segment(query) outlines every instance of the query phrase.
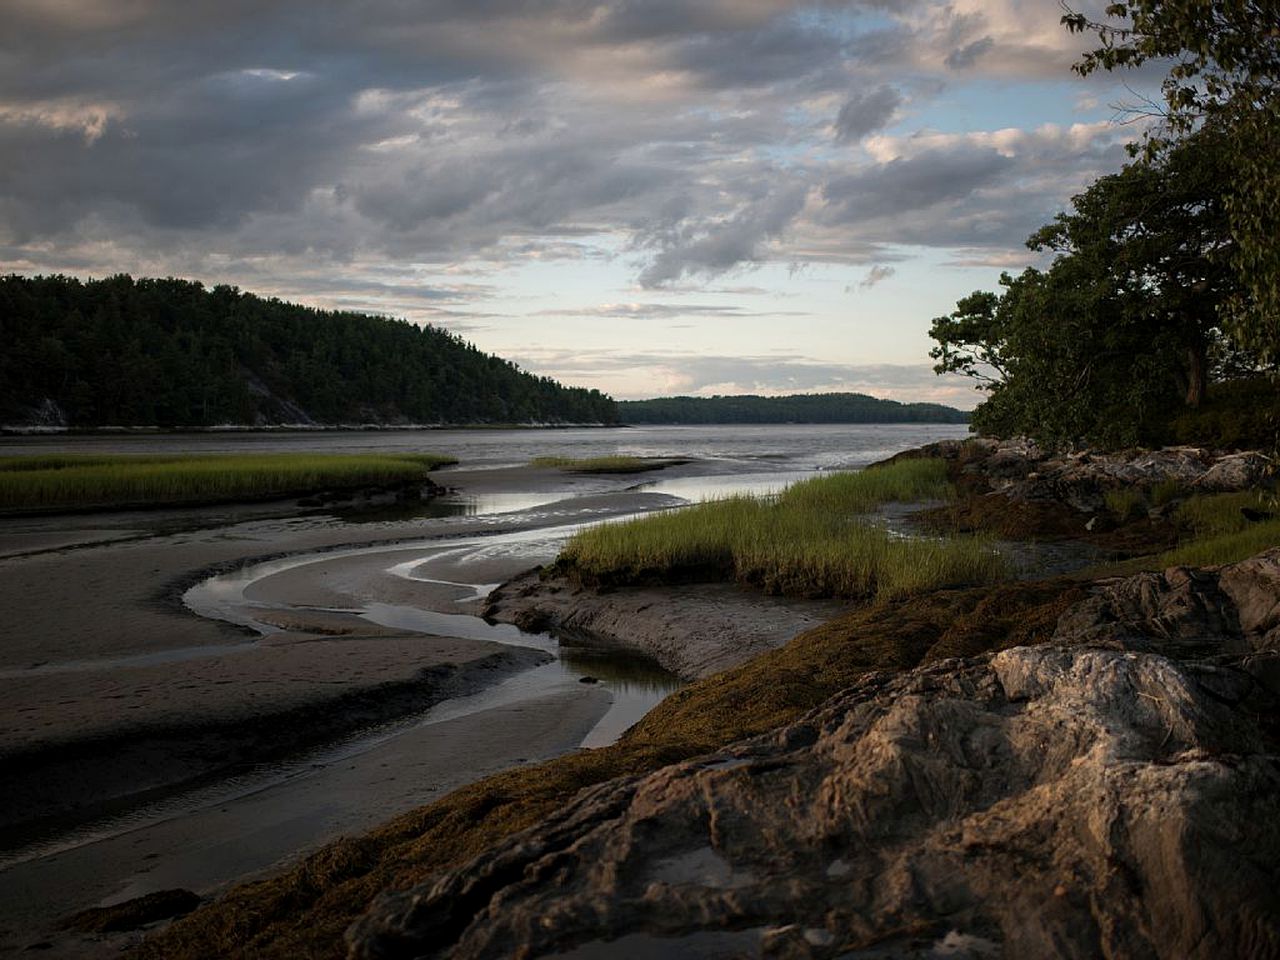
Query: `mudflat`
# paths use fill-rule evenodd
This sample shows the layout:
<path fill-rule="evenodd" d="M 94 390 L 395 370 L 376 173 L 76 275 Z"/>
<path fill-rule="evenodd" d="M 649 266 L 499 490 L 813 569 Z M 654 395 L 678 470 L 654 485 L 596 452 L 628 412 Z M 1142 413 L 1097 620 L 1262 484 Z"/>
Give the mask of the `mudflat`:
<path fill-rule="evenodd" d="M 554 659 L 550 652 L 451 631 L 387 625 L 365 615 L 370 604 L 406 611 L 436 611 L 464 625 L 485 588 L 554 555 L 559 529 L 587 519 L 625 515 L 674 503 L 670 497 L 626 491 L 627 479 L 566 477 L 554 469 L 508 468 L 454 473 L 447 482 L 513 510 L 475 515 L 343 519 L 318 511 L 300 516 L 291 503 L 0 520 L 0 609 L 5 610 L 0 668 L 0 949 L 7 952 L 46 942 L 70 956 L 110 948 L 56 932 L 65 914 L 170 886 L 194 887 L 203 894 L 347 831 L 358 831 L 488 773 L 574 749 L 610 709 L 610 691 L 536 669 Z M 307 562 L 254 583 L 244 596 L 256 627 L 198 616 L 182 602 L 185 591 L 209 577 L 284 556 Z M 376 733 L 404 717 L 426 717 L 417 728 Z M 505 537 L 515 544 L 507 550 L 489 547 Z M 363 736 L 354 753 L 342 743 Z"/>

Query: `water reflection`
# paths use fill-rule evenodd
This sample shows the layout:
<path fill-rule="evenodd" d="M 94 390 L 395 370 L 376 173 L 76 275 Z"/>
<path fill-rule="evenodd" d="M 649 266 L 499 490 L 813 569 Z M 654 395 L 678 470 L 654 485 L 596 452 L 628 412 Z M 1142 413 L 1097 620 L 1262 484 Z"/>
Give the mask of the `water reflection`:
<path fill-rule="evenodd" d="M 605 682 L 613 689 L 631 696 L 651 693 L 664 696 L 680 685 L 680 681 L 651 658 L 640 653 L 626 650 L 561 645 L 559 649 L 560 658 L 569 671 Z"/>
<path fill-rule="evenodd" d="M 665 494 L 696 502 L 742 495 L 759 496 L 771 496 L 781 492 L 795 483 L 818 475 L 812 471 L 787 471 L 779 472 L 669 478 L 643 483 L 629 489 L 637 491 Z"/>
<path fill-rule="evenodd" d="M 570 494 L 562 492 L 464 494 L 452 493 L 422 501 L 408 501 L 369 507 L 348 507 L 325 511 L 349 524 L 370 524 L 459 517 L 478 517 L 531 510 L 566 499 Z"/>

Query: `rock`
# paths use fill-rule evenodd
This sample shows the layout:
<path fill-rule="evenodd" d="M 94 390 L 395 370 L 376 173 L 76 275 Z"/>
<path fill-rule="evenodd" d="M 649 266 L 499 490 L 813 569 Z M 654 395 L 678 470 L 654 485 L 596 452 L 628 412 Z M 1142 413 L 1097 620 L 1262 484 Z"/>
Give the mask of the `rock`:
<path fill-rule="evenodd" d="M 846 605 L 833 601 L 803 600 L 765 596 L 728 583 L 685 584 L 659 587 L 620 587 L 607 591 L 579 588 L 561 576 L 542 576 L 536 571 L 514 579 L 491 593 L 483 614 L 490 621 L 512 623 L 528 632 L 549 632 L 563 640 L 580 642 L 588 646 L 636 650 L 657 661 L 662 667 L 686 679 L 707 676 L 743 662 L 842 612 Z"/>
<path fill-rule="evenodd" d="M 1197 479 L 1196 486 L 1202 490 L 1216 492 L 1233 491 L 1249 489 L 1256 486 L 1262 482 L 1271 463 L 1270 459 L 1256 452 L 1246 452 L 1221 457 Z"/>
<path fill-rule="evenodd" d="M 1157 450 L 1133 450 L 1107 454 L 1089 450 L 1048 457 L 1027 441 L 1001 441 L 993 446 L 969 449 L 980 455 L 965 468 L 984 475 L 992 487 L 1016 502 L 1060 502 L 1082 513 L 1096 513 L 1104 507 L 1106 491 L 1123 487 L 1151 488 L 1171 484 L 1189 491 L 1221 492 L 1251 489 L 1265 480 L 1272 461 L 1256 451 L 1221 455 L 1196 447 L 1174 447 Z"/>
<path fill-rule="evenodd" d="M 590 675 L 586 675 L 579 678 L 578 682 L 582 684 L 597 684 L 600 682 L 599 678 Z"/>
<path fill-rule="evenodd" d="M 1184 658 L 1202 658 L 1210 656 L 1240 656 L 1280 651 L 1280 549 L 1273 549 L 1241 562 L 1213 568 L 1172 567 L 1160 573 L 1147 573 L 1102 583 L 1089 598 L 1066 610 L 1060 618 L 1052 641 L 1059 644 L 1106 646 L 1132 650 L 1154 650 Z"/>
<path fill-rule="evenodd" d="M 943 661 L 902 674 L 872 673 L 793 725 L 708 756 L 591 788 L 540 825 L 415 888 L 381 895 L 347 934 L 352 958 L 684 956 L 867 957 L 1280 957 L 1280 777 L 1275 740 L 1259 719 L 1275 715 L 1276 698 L 1240 708 L 1241 696 L 1263 696 L 1242 673 L 1203 671 L 1154 652 L 1056 645 L 1014 648 L 986 658 Z M 1213 598 L 1254 597 L 1275 567 L 1271 561 L 1251 569 L 1218 574 Z M 1167 592 L 1170 602 L 1149 607 L 1160 616 L 1172 612 L 1174 596 L 1200 596 L 1200 580 L 1119 589 L 1117 598 Z M 1273 607 L 1236 616 L 1269 630 L 1276 614 Z"/>

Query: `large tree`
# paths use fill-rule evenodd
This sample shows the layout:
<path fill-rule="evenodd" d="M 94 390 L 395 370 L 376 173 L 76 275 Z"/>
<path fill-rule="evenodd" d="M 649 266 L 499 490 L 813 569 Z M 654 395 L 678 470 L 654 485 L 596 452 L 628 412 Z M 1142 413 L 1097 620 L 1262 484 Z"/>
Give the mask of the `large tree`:
<path fill-rule="evenodd" d="M 1223 141 L 1233 166 L 1223 179 L 1231 185 L 1225 201 L 1234 243 L 1233 260 L 1242 289 L 1222 302 L 1221 313 L 1237 341 L 1271 364 L 1280 358 L 1280 204 L 1276 199 L 1280 183 L 1280 0 L 1137 0 L 1107 6 L 1104 21 L 1092 21 L 1080 13 L 1070 12 L 1062 19 L 1075 32 L 1094 32 L 1101 43 L 1075 66 L 1079 73 L 1135 67 L 1153 60 L 1170 62 L 1164 85 L 1165 119 L 1149 136 L 1142 151 L 1147 159 L 1156 159 L 1198 129 L 1211 128 Z"/>
<path fill-rule="evenodd" d="M 1171 370 L 1188 407 L 1197 408 L 1204 400 L 1209 379 L 1210 348 L 1218 339 L 1223 320 L 1220 309 L 1224 303 L 1247 295 L 1233 266 L 1236 248 L 1227 211 L 1226 176 L 1232 167 L 1226 144 L 1212 128 L 1202 128 L 1149 162 L 1128 164 L 1120 173 L 1102 177 L 1073 199 L 1073 209 L 1030 237 L 1027 246 L 1089 261 L 1096 282 L 1110 286 L 1134 314 L 1125 321 L 1146 331 L 1147 340 L 1164 354 L 1181 359 Z"/>
<path fill-rule="evenodd" d="M 1091 258 L 1063 256 L 1047 271 L 1028 269 L 1017 277 L 1001 276 L 1002 294 L 979 292 L 961 300 L 951 315 L 934 319 L 930 334 L 939 344 L 931 351 L 937 372 L 961 372 L 974 378 L 988 396 L 974 412 L 972 423 L 980 432 L 999 436 L 1028 435 L 1053 448 L 1084 443 L 1113 447 L 1147 442 L 1157 437 L 1180 397 L 1169 371 L 1176 363 L 1165 342 L 1153 342 L 1130 292 L 1117 289 Z"/>
<path fill-rule="evenodd" d="M 959 302 L 953 314 L 933 320 L 935 371 L 970 375 L 989 395 L 973 419 L 980 429 L 999 434 L 1025 433 L 1054 444 L 1089 442 L 1109 445 L 1157 441 L 1171 414 L 1181 406 L 1198 407 L 1204 399 L 1214 359 L 1221 360 L 1221 304 L 1242 291 L 1232 264 L 1234 245 L 1225 207 L 1222 144 L 1203 129 L 1152 161 L 1130 163 L 1119 173 L 1101 178 L 1073 200 L 1071 209 L 1031 236 L 1027 246 L 1057 254 L 1048 271 L 1028 270 L 1017 278 L 1003 277 L 1004 294 L 977 292 Z"/>

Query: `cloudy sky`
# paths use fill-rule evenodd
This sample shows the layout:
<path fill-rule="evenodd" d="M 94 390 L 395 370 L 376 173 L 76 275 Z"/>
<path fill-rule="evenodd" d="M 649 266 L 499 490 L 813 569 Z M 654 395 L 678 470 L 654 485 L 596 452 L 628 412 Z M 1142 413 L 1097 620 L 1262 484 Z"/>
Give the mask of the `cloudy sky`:
<path fill-rule="evenodd" d="M 183 276 L 317 305 L 373 311 L 440 325 L 533 371 L 628 398 L 685 393 L 850 391 L 971 406 L 978 399 L 965 381 L 933 377 L 927 356 L 929 321 L 962 296 L 1034 261 L 1021 243 L 1091 179 L 1120 167 L 1137 125 L 1117 122 L 1116 106 L 1141 96 L 1142 76 L 1077 79 L 1069 68 L 1087 41 L 1064 32 L 1058 0 L 361 0 L 0 0 L 0 272 Z"/>

